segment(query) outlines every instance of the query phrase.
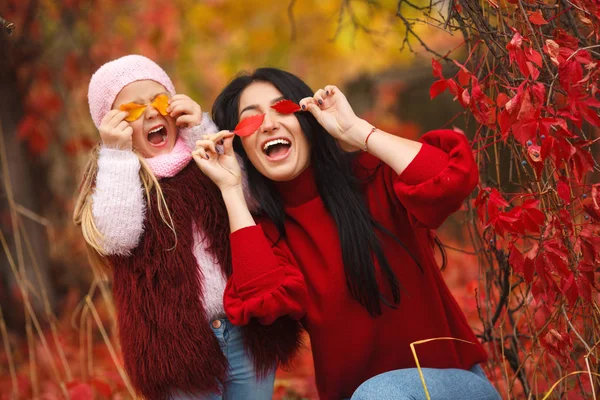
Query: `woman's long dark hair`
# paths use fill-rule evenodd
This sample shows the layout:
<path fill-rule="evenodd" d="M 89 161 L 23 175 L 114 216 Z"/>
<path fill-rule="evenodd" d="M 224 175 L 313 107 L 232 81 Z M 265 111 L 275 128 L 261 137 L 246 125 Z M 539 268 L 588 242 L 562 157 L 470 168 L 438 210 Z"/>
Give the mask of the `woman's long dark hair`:
<path fill-rule="evenodd" d="M 371 217 L 364 199 L 359 189 L 359 183 L 353 174 L 351 162 L 353 155 L 341 150 L 334 138 L 328 134 L 309 112 L 295 114 L 310 146 L 310 159 L 315 172 L 316 186 L 326 208 L 335 221 L 340 240 L 347 285 L 353 297 L 374 316 L 381 314 L 380 298 L 384 304 L 393 307 L 382 295 L 377 283 L 374 263 L 371 254 L 375 255 L 391 289 L 394 304 L 398 304 L 400 300 L 400 285 L 385 256 L 375 229 L 391 234 Z M 297 103 L 304 97 L 313 96 L 313 92 L 301 79 L 290 73 L 274 68 L 259 68 L 252 74 L 239 75 L 221 92 L 215 101 L 212 111 L 212 118 L 220 129 L 233 130 L 238 122 L 239 99 L 244 89 L 254 82 L 269 82 L 280 91 L 284 97 Z M 248 176 L 250 190 L 263 212 L 273 221 L 282 237 L 286 236 L 284 225 L 284 213 L 283 204 L 272 182 L 257 171 L 250 161 L 237 137 L 234 141 L 234 148 L 243 159 Z M 405 248 L 398 238 L 391 235 Z"/>

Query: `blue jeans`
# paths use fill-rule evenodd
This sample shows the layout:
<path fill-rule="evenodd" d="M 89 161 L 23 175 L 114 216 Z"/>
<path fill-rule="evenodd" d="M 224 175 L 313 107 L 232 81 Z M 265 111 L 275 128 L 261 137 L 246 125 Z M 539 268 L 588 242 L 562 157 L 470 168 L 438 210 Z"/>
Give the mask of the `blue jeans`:
<path fill-rule="evenodd" d="M 501 400 L 501 397 L 489 381 L 481 367 L 477 363 L 470 371 L 459 369 L 444 369 L 422 368 L 424 378 L 431 400 Z M 409 368 L 386 372 L 371 378 L 361 384 L 352 396 L 350 400 L 365 400 L 369 399 L 388 400 L 417 400 L 426 399 L 424 389 L 417 368 Z"/>
<path fill-rule="evenodd" d="M 275 365 L 272 372 L 263 379 L 261 379 L 257 376 L 251 359 L 247 354 L 243 344 L 242 329 L 230 323 L 227 318 L 222 318 L 211 321 L 211 327 L 220 344 L 221 348 L 229 363 L 229 371 L 227 379 L 222 389 L 222 395 L 214 393 L 201 393 L 194 395 L 185 394 L 177 391 L 172 394 L 171 399 L 176 400 L 235 400 L 242 399 L 263 400 L 272 399 L 275 375 Z"/>

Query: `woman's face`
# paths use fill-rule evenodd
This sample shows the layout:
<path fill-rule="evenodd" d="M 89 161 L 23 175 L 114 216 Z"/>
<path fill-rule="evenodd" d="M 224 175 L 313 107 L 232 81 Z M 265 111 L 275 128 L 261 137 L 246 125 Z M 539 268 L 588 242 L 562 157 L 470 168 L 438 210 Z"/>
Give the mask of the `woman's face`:
<path fill-rule="evenodd" d="M 170 153 L 174 146 L 177 138 L 177 131 L 174 119 L 168 115 L 164 116 L 155 108 L 149 104 L 159 95 L 162 94 L 168 94 L 167 90 L 160 84 L 151 80 L 141 80 L 129 84 L 122 89 L 117 96 L 113 104 L 113 109 L 118 109 L 121 105 L 129 103 L 136 103 L 142 105 L 148 104 L 141 116 L 137 119 L 128 123 L 133 128 L 132 140 L 133 148 L 137 150 L 144 158 L 151 158 L 160 155 Z"/>
<path fill-rule="evenodd" d="M 302 131 L 298 120 L 294 114 L 281 114 L 270 107 L 285 97 L 272 84 L 265 82 L 254 82 L 243 91 L 240 97 L 238 113 L 239 120 L 255 115 L 265 114 L 264 122 L 254 134 L 241 138 L 242 144 L 249 159 L 256 169 L 264 176 L 274 181 L 290 181 L 304 171 L 309 164 L 310 158 L 310 150 L 308 142 Z"/>

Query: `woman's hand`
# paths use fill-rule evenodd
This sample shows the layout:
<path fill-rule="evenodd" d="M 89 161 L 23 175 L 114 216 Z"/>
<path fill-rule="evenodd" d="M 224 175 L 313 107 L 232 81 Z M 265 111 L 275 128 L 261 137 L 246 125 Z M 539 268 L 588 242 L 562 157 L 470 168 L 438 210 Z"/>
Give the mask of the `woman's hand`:
<path fill-rule="evenodd" d="M 202 118 L 202 111 L 200 106 L 188 96 L 181 94 L 177 94 L 172 97 L 169 102 L 169 106 L 167 107 L 167 111 L 171 117 L 175 118 L 176 127 L 177 126 L 182 128 L 195 126 L 199 124 Z"/>
<path fill-rule="evenodd" d="M 365 135 L 369 133 L 368 129 L 364 132 L 364 121 L 357 117 L 345 96 L 336 86 L 328 85 L 314 93 L 314 96 L 305 98 L 300 101 L 300 106 L 304 109 L 308 110 L 325 129 L 331 135 L 341 142 L 340 144 L 347 148 L 359 149 L 363 147 Z"/>
<path fill-rule="evenodd" d="M 223 192 L 229 189 L 242 186 L 242 173 L 233 149 L 233 140 L 234 136 L 233 132 L 226 131 L 222 131 L 213 135 L 206 135 L 200 140 L 196 141 L 196 148 L 192 153 L 193 158 L 198 166 L 219 188 Z M 223 137 L 223 154 L 217 153 L 215 142 L 219 140 Z"/>
<path fill-rule="evenodd" d="M 99 131 L 103 144 L 107 147 L 122 150 L 132 150 L 132 139 L 133 129 L 125 119 L 129 112 L 114 109 L 110 111 L 105 115 L 100 124 Z"/>

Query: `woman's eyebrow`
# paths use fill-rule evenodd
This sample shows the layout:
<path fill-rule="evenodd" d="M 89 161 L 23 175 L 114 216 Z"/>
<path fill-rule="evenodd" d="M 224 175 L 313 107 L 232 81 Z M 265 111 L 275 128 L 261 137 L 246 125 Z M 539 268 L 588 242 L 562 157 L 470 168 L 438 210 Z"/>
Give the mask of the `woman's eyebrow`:
<path fill-rule="evenodd" d="M 251 104 L 253 105 L 250 105 L 241 110 L 242 111 L 238 114 L 241 115 L 246 111 L 249 110 L 258 110 L 259 108 L 259 106 L 255 104 Z M 270 104 L 272 105 L 286 98 L 284 97 L 286 96 L 281 96 L 271 100 Z"/>
<path fill-rule="evenodd" d="M 279 97 L 274 99 L 271 101 L 271 105 L 273 105 L 278 102 L 285 99 L 285 95 L 284 97 L 283 95 Z"/>
<path fill-rule="evenodd" d="M 255 104 L 245 107 L 245 108 L 238 114 L 241 115 L 246 111 L 251 110 L 258 110 L 259 108 L 259 106 Z"/>

